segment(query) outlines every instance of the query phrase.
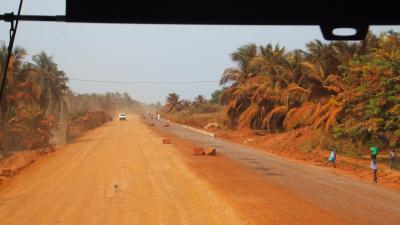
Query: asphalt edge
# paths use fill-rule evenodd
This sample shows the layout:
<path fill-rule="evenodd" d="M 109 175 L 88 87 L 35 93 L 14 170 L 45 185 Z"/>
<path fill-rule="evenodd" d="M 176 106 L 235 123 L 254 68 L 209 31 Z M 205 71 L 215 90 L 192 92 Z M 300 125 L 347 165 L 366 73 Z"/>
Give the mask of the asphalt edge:
<path fill-rule="evenodd" d="M 159 119 L 162 120 L 166 122 L 176 124 L 174 125 L 180 126 L 193 131 L 204 134 L 205 135 L 212 136 L 210 137 L 216 138 L 216 134 L 214 133 L 209 132 L 196 128 L 182 124 L 176 123 L 177 122 L 172 122 L 169 120 L 163 118 Z"/>

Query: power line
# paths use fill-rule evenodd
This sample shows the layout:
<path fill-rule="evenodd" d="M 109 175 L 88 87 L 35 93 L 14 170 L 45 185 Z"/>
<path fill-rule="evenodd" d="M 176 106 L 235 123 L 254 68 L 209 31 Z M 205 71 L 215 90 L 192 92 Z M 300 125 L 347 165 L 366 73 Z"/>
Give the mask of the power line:
<path fill-rule="evenodd" d="M 81 79 L 69 78 L 69 80 L 83 82 L 88 82 L 103 83 L 107 83 L 126 84 L 184 84 L 203 83 L 217 83 L 220 81 L 203 80 L 205 81 L 116 81 L 98 80 L 93 80 Z"/>

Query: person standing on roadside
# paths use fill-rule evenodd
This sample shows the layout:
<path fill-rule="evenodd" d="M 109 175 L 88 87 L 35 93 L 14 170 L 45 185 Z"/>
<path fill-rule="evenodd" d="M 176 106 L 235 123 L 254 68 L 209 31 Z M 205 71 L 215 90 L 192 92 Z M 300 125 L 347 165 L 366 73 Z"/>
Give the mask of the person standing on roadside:
<path fill-rule="evenodd" d="M 372 169 L 373 177 L 373 182 L 376 183 L 377 183 L 377 159 L 375 158 L 376 159 L 371 159 L 371 163 L 370 168 Z"/>
<path fill-rule="evenodd" d="M 331 150 L 330 155 L 328 159 L 324 165 L 325 167 L 329 162 L 332 163 L 333 167 L 336 168 L 336 156 L 337 150 L 335 146 L 333 146 Z"/>
<path fill-rule="evenodd" d="M 389 154 L 389 158 L 390 162 L 389 160 L 390 165 L 390 169 L 393 169 L 397 155 L 395 147 L 393 147 Z"/>

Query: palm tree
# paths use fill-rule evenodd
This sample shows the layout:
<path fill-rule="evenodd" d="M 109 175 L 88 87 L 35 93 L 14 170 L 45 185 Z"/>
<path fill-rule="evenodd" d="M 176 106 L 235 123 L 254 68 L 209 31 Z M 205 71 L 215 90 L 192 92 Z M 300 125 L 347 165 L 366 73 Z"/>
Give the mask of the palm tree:
<path fill-rule="evenodd" d="M 206 99 L 203 95 L 199 95 L 195 97 L 195 104 L 198 106 L 203 104 L 206 103 L 207 100 Z"/>
<path fill-rule="evenodd" d="M 271 111 L 275 105 L 280 104 L 280 92 L 288 87 L 295 79 L 295 71 L 284 48 L 282 48 L 278 45 L 273 46 L 270 44 L 260 47 L 259 51 L 247 58 L 243 57 L 240 59 L 247 59 L 250 61 L 245 63 L 241 61 L 239 63 L 239 69 L 226 69 L 219 83 L 224 84 L 231 80 L 231 85 L 225 89 L 221 97 L 221 102 L 227 105 L 226 111 L 229 122 L 233 127 L 237 121 L 240 124 L 247 124 L 254 128 L 268 127 L 263 125 L 264 117 Z M 238 52 L 243 52 L 246 46 L 238 49 Z M 289 99 L 289 90 L 285 99 Z M 248 67 L 246 69 L 242 68 L 244 64 Z"/>
<path fill-rule="evenodd" d="M 360 53 L 361 48 L 360 44 L 356 43 L 351 43 L 343 41 L 339 41 L 341 42 L 334 42 L 331 46 L 331 47 L 333 51 L 333 57 L 337 59 L 337 63 L 340 65 L 347 65 L 350 60 L 356 55 Z"/>
<path fill-rule="evenodd" d="M 49 145 L 49 141 L 51 136 L 51 129 L 50 122 L 54 122 L 53 116 L 45 116 L 44 112 L 36 105 L 28 105 L 20 109 L 19 113 L 14 117 L 8 121 L 12 125 L 11 127 L 10 134 L 15 140 L 16 147 L 31 149 L 41 147 L 45 147 Z"/>
<path fill-rule="evenodd" d="M 290 65 L 288 59 L 287 61 L 286 55 L 285 48 L 281 48 L 278 44 L 273 47 L 270 43 L 264 47 L 260 45 L 260 50 L 259 54 L 255 57 L 253 57 L 250 63 L 250 68 L 251 66 L 253 77 L 255 73 L 255 75 L 260 76 L 268 76 L 272 78 L 272 85 L 275 86 L 277 85 L 279 87 L 287 85 L 292 78 L 293 75 L 290 69 Z"/>
<path fill-rule="evenodd" d="M 257 47 L 255 44 L 251 43 L 252 44 L 248 44 L 241 47 L 236 51 L 231 54 L 232 61 L 238 63 L 239 67 L 239 69 L 243 71 L 244 73 L 248 73 L 249 65 L 250 60 L 256 56 L 257 56 Z"/>
<path fill-rule="evenodd" d="M 320 98 L 327 98 L 331 95 L 336 95 L 347 88 L 340 76 L 326 72 L 333 71 L 330 64 L 340 62 L 347 62 L 353 56 L 357 46 L 344 43 L 333 45 L 327 45 L 317 40 L 307 45 L 308 52 L 300 51 L 287 52 L 278 45 L 271 45 L 261 46 L 259 51 L 249 57 L 237 57 L 232 60 L 239 63 L 239 69 L 228 68 L 224 73 L 221 79 L 221 84 L 227 84 L 230 80 L 230 85 L 224 91 L 221 98 L 222 103 L 226 104 L 226 113 L 230 124 L 234 126 L 237 122 L 248 125 L 254 128 L 273 130 L 280 130 L 294 124 L 304 124 L 308 121 L 301 119 L 301 122 L 296 122 L 296 118 L 303 118 L 297 114 L 305 111 L 309 114 Z M 248 52 L 244 46 L 235 52 L 235 56 L 243 56 L 242 52 Z M 337 58 L 338 54 L 345 51 L 349 54 L 344 58 Z M 311 95 L 316 102 L 312 104 L 307 104 Z M 248 58 L 249 62 L 243 61 Z"/>
<path fill-rule="evenodd" d="M 3 95 L 4 97 L 0 103 L 0 118 L 2 126 L 2 136 L 3 140 L 2 147 L 4 149 L 9 149 L 11 143 L 9 143 L 10 139 L 9 130 L 10 132 L 9 120 L 14 117 L 15 117 L 21 104 L 21 102 L 25 96 L 21 91 L 21 88 L 18 87 L 19 83 L 19 72 L 23 60 L 27 54 L 26 50 L 22 48 L 16 47 L 13 52 L 10 59 L 8 72 L 4 90 Z M 3 43 L 0 49 L 0 73 L 3 74 L 4 70 L 5 61 L 7 56 L 7 48 Z"/>
<path fill-rule="evenodd" d="M 239 115 L 250 105 L 251 101 L 251 93 L 248 88 L 243 86 L 250 78 L 256 75 L 253 71 L 254 71 L 254 67 L 251 63 L 258 54 L 258 50 L 256 44 L 248 44 L 238 48 L 238 50 L 231 54 L 232 61 L 238 64 L 238 68 L 228 68 L 224 71 L 220 80 L 220 85 L 223 86 L 229 84 L 231 85 L 223 90 L 221 97 L 221 104 L 227 104 L 226 113 L 228 118 L 228 122 L 230 126 L 234 126 Z"/>
<path fill-rule="evenodd" d="M 235 83 L 239 83 L 245 82 L 248 77 L 252 75 L 250 72 L 250 63 L 253 58 L 257 56 L 257 46 L 254 44 L 249 44 L 241 47 L 238 50 L 231 54 L 231 57 L 232 61 L 238 64 L 238 68 L 228 68 L 224 71 L 222 76 L 220 80 L 220 85 L 224 85 L 231 82 Z"/>
<path fill-rule="evenodd" d="M 169 93 L 166 99 L 166 105 L 168 112 L 175 110 L 179 110 L 181 105 L 181 103 L 179 99 L 179 95 L 175 93 Z"/>
<path fill-rule="evenodd" d="M 249 45 L 242 47 L 234 54 L 232 60 L 238 64 L 238 68 L 229 68 L 224 71 L 220 83 L 224 88 L 220 101 L 224 105 L 228 124 L 238 127 L 244 125 L 258 129 L 266 129 L 272 132 L 287 129 L 294 129 L 302 126 L 309 125 L 321 131 L 330 132 L 334 130 L 342 135 L 366 142 L 371 141 L 371 135 L 376 134 L 382 136 L 394 135 L 400 136 L 400 129 L 398 121 L 399 109 L 397 87 L 399 83 L 398 70 L 399 55 L 395 53 L 400 47 L 400 34 L 393 33 L 384 33 L 378 38 L 370 33 L 365 40 L 360 43 L 336 42 L 327 44 L 317 40 L 307 44 L 307 51 L 296 50 L 291 52 L 287 52 L 278 46 L 268 45 L 264 47 L 260 47 L 259 51 L 249 51 Z"/>
<path fill-rule="evenodd" d="M 308 61 L 312 63 L 319 63 L 326 73 L 330 74 L 333 73 L 337 73 L 338 71 L 338 65 L 340 65 L 340 63 L 336 57 L 335 58 L 335 53 L 333 48 L 331 47 L 335 44 L 333 43 L 327 44 L 320 41 L 320 40 L 315 40 L 306 44 L 307 52 L 305 52 L 306 57 L 306 61 Z"/>
<path fill-rule="evenodd" d="M 190 100 L 185 99 L 185 100 L 180 101 L 180 108 L 185 109 L 189 108 L 192 103 Z"/>
<path fill-rule="evenodd" d="M 68 89 L 67 84 L 68 79 L 63 71 L 58 70 L 57 65 L 54 61 L 52 57 L 47 55 L 44 51 L 32 57 L 39 74 L 39 83 L 41 84 L 42 92 L 43 93 L 40 99 L 41 106 L 45 111 L 49 110 L 54 115 L 58 115 L 61 109 L 62 104 L 65 104 L 63 97 L 65 92 Z"/>

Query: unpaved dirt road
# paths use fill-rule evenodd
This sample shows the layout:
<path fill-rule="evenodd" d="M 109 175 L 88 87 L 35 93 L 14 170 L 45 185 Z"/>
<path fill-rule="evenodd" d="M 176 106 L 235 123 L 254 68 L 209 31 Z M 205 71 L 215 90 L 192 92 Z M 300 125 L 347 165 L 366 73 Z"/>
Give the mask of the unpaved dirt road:
<path fill-rule="evenodd" d="M 135 224 L 140 225 L 155 224 L 187 225 L 196 224 L 318 224 L 324 225 L 343 224 L 396 224 L 399 220 L 399 192 L 387 192 L 379 187 L 367 188 L 361 184 L 357 186 L 339 179 L 333 184 L 328 182 L 331 175 L 323 171 L 307 169 L 290 161 L 281 162 L 273 157 L 219 140 L 214 140 L 177 127 L 163 128 L 159 122 L 152 128 L 146 125 L 147 121 L 128 115 L 128 121 L 115 121 L 89 132 L 74 142 L 41 159 L 0 188 L 0 225 L 11 225 L 71 224 L 86 225 L 122 225 Z M 193 156 L 191 150 L 193 145 L 216 145 L 221 154 L 215 157 L 205 156 Z M 169 135 L 172 139 L 172 145 L 162 145 L 162 137 Z M 359 187 L 359 193 L 354 193 L 354 187 Z M 373 210 L 371 216 L 366 213 L 369 209 Z M 311 178 L 304 181 L 304 175 Z M 382 210 L 374 210 L 379 206 Z M 289 184 L 295 187 L 290 189 Z"/>
<path fill-rule="evenodd" d="M 40 160 L 14 178 L 6 185 L 0 188 L 0 225 L 41 225 L 47 224 L 84 225 L 125 225 L 132 224 L 143 225 L 150 224 L 161 225 L 196 224 L 200 225 L 209 224 L 241 224 L 223 203 L 207 188 L 206 184 L 192 175 L 185 167 L 176 154 L 173 146 L 161 144 L 161 139 L 137 120 L 131 118 L 127 121 L 114 121 L 90 132 L 75 142 Z"/>

